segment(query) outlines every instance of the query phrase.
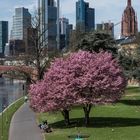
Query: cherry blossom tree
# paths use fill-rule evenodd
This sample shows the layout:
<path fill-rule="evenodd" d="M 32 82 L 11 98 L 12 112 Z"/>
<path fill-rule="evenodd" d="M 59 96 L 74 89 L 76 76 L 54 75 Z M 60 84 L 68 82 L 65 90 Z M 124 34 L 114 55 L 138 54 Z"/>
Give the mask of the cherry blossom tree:
<path fill-rule="evenodd" d="M 69 124 L 69 110 L 71 106 L 77 105 L 81 105 L 83 108 L 85 116 L 85 124 L 88 125 L 89 123 L 89 116 L 92 105 L 97 105 L 101 104 L 114 103 L 120 99 L 124 92 L 126 85 L 126 80 L 124 76 L 123 72 L 116 59 L 113 59 L 111 54 L 107 52 L 93 53 L 88 52 L 84 51 L 80 51 L 76 53 L 72 53 L 65 58 L 58 58 L 53 62 L 48 70 L 44 75 L 44 79 L 35 84 L 31 85 L 30 92 L 31 106 L 38 111 L 56 111 L 60 110 L 63 114 L 66 122 Z"/>

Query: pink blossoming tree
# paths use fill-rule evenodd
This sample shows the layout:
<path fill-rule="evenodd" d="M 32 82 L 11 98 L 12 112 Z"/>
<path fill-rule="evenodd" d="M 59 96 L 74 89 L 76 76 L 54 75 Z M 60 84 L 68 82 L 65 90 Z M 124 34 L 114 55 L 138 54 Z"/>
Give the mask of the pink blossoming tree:
<path fill-rule="evenodd" d="M 85 51 L 79 51 L 79 52 L 71 54 L 65 58 L 60 58 L 55 60 L 51 65 L 44 77 L 44 79 L 36 84 L 31 85 L 30 92 L 31 102 L 31 106 L 37 110 L 45 112 L 46 111 L 56 111 L 60 110 L 63 114 L 66 122 L 69 124 L 69 110 L 71 106 L 78 105 L 82 105 L 85 115 L 85 125 L 89 124 L 89 116 L 92 105 L 104 104 L 117 102 L 121 97 L 124 92 L 126 85 L 126 80 L 124 76 L 123 72 L 116 60 L 112 58 L 111 54 L 107 52 L 94 53 L 90 53 Z"/>

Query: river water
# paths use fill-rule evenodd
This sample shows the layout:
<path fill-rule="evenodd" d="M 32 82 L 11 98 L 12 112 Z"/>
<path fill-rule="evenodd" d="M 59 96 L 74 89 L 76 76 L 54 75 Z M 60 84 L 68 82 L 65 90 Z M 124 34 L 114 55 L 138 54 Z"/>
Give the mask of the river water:
<path fill-rule="evenodd" d="M 9 105 L 13 102 L 21 97 L 25 94 L 25 82 L 22 80 L 15 80 L 7 78 L 2 78 L 4 77 L 0 78 L 0 112 Z"/>

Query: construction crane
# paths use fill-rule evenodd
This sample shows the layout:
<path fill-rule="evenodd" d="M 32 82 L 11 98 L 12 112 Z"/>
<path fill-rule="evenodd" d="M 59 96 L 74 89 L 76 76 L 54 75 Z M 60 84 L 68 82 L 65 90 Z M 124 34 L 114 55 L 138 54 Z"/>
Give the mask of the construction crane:
<path fill-rule="evenodd" d="M 109 29 L 111 30 L 116 26 L 122 23 L 121 22 L 121 21 L 118 22 L 114 24 L 111 24 L 111 21 L 109 21 L 109 26 L 110 24 Z"/>

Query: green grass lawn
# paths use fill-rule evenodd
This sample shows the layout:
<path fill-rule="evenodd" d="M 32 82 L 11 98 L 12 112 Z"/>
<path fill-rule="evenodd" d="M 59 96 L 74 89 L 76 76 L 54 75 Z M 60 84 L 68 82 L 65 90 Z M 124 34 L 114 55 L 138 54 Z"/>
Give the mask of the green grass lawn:
<path fill-rule="evenodd" d="M 79 107 L 73 109 L 70 113 L 71 122 L 75 122 L 69 127 L 65 127 L 62 115 L 58 112 L 59 113 L 52 114 L 46 113 L 38 114 L 38 120 L 41 121 L 47 119 L 49 123 L 53 129 L 52 133 L 45 134 L 45 136 L 46 140 L 68 140 L 68 136 L 73 134 L 77 134 L 78 132 L 82 134 L 86 134 L 90 136 L 87 140 L 140 140 L 140 88 L 134 87 L 128 87 L 125 95 L 120 102 L 114 105 L 110 105 L 93 107 L 90 114 L 91 120 L 90 118 L 90 123 L 89 127 L 84 127 L 83 119 L 84 113 L 83 115 L 83 110 Z"/>
<path fill-rule="evenodd" d="M 23 98 L 19 100 L 9 107 L 3 114 L 3 132 L 2 129 L 2 116 L 0 116 L 0 140 L 8 140 L 8 136 L 10 124 L 11 120 L 13 115 L 16 111 L 24 102 Z M 2 132 L 3 134 L 3 139 L 2 136 Z"/>

